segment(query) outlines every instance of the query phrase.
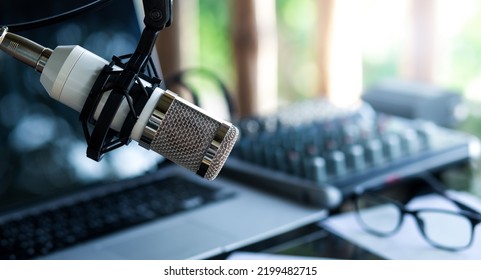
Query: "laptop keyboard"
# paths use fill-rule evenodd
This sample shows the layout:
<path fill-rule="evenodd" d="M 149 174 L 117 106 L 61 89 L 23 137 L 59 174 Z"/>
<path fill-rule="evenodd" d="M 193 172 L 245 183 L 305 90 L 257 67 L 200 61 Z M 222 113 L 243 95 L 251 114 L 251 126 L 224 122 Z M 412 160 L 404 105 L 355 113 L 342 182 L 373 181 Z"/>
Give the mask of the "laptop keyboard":
<path fill-rule="evenodd" d="M 198 208 L 211 203 L 232 197 L 233 193 L 195 183 L 180 177 L 169 177 L 159 181 L 98 196 L 54 209 L 44 211 L 18 219 L 10 220 L 0 223 L 0 259 L 29 259 L 37 257 L 124 229 L 185 211 Z"/>
<path fill-rule="evenodd" d="M 440 127 L 425 121 L 404 119 L 393 116 L 379 114 L 366 104 L 353 108 L 341 108 L 321 99 L 290 105 L 271 115 L 241 119 L 237 124 L 241 131 L 241 137 L 224 169 L 223 174 L 245 183 L 277 193 L 286 195 L 303 203 L 321 207 L 335 208 L 342 201 L 339 197 L 349 196 L 358 185 L 380 183 L 396 178 L 413 175 L 417 172 L 438 170 L 452 164 L 468 161 L 472 155 L 472 148 L 475 141 L 473 137 L 454 130 Z"/>

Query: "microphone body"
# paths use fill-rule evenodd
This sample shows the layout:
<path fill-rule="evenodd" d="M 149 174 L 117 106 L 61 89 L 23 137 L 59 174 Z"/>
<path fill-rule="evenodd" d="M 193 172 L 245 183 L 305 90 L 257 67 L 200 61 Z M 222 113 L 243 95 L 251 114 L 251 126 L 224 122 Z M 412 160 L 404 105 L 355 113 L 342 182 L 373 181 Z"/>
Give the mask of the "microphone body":
<path fill-rule="evenodd" d="M 230 123 L 216 118 L 210 115 L 202 109 L 184 100 L 169 90 L 163 90 L 157 87 L 152 93 L 139 116 L 131 132 L 130 138 L 138 142 L 140 146 L 155 151 L 171 161 L 188 169 L 209 180 L 213 180 L 219 173 L 234 145 L 239 133 L 236 127 Z M 106 60 L 79 46 L 59 46 L 53 51 L 17 35 L 7 32 L 2 28 L 0 32 L 0 48 L 14 57 L 41 72 L 40 81 L 51 97 L 79 112 L 81 111 L 97 78 L 101 72 L 104 66 L 108 64 Z M 120 131 L 122 126 L 130 111 L 128 103 L 125 99 L 116 113 L 111 125 L 112 130 Z M 102 97 L 95 111 L 94 119 L 98 118 L 109 96 L 108 91 Z M 149 86 L 148 82 L 141 80 L 145 86 Z M 123 70 L 117 66 L 117 70 Z"/>

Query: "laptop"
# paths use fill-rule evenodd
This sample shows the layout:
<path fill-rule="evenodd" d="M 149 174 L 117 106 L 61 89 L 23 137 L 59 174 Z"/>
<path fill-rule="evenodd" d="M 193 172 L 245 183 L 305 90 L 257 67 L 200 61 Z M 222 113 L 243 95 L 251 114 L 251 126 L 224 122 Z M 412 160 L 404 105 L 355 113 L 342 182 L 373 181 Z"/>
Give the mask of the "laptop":
<path fill-rule="evenodd" d="M 205 259 L 243 247 L 317 221 L 327 216 L 326 210 L 301 205 L 221 177 L 209 183 L 177 165 L 169 164 L 160 156 L 133 144 L 107 154 L 101 162 L 95 162 L 85 156 L 86 145 L 77 112 L 49 98 L 39 81 L 39 74 L 6 55 L 0 54 L 0 249 L 0 258 L 69 259 Z M 141 30 L 142 15 L 141 0 L 116 1 L 105 8 L 66 22 L 18 33 L 52 49 L 58 45 L 78 44 L 110 61 L 111 56 L 130 53 L 135 49 Z M 65 1 L 50 1 L 48 5 L 30 1 L 10 1 L 8 8 L 0 10 L 0 24 L 28 21 L 64 12 L 92 2 L 87 0 Z M 109 206 L 119 207 L 108 213 Z M 86 226 L 95 232 L 85 232 Z M 46 226 L 48 230 L 36 226 Z M 25 4 L 32 8 L 24 9 Z"/>

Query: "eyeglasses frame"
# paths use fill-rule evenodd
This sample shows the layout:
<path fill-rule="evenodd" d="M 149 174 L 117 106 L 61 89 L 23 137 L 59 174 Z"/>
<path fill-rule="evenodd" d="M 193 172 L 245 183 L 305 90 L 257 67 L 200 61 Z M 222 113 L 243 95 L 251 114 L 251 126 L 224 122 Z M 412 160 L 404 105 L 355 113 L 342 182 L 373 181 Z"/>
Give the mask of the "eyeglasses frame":
<path fill-rule="evenodd" d="M 375 188 L 356 188 L 353 196 L 357 220 L 363 229 L 369 233 L 379 237 L 387 237 L 392 236 L 399 231 L 404 221 L 405 215 L 410 215 L 415 219 L 417 226 L 423 237 L 431 246 L 444 250 L 451 251 L 460 251 L 468 248 L 472 245 L 474 237 L 474 231 L 477 225 L 481 223 L 481 213 L 469 206 L 461 202 L 450 196 L 446 189 L 447 188 L 430 173 L 421 173 L 414 177 L 423 179 L 432 190 L 454 204 L 460 210 L 456 211 L 443 209 L 429 208 L 422 208 L 413 210 L 409 210 L 406 206 L 398 201 L 382 195 L 374 194 L 382 188 L 382 185 Z M 468 242 L 465 246 L 457 247 L 450 247 L 441 245 L 436 243 L 429 238 L 425 231 L 424 223 L 419 216 L 419 213 L 427 211 L 463 216 L 469 220 L 471 228 L 469 244 Z M 397 225 L 392 231 L 385 233 L 373 230 L 367 225 L 365 223 L 360 216 L 359 197 L 366 195 L 376 196 L 394 205 L 400 210 L 401 216 Z"/>

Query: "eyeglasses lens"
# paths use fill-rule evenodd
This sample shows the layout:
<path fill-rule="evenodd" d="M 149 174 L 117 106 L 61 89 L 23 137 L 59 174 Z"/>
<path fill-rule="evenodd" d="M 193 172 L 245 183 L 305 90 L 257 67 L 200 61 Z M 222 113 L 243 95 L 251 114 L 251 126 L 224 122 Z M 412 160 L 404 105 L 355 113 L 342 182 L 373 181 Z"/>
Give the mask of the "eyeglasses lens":
<path fill-rule="evenodd" d="M 388 235 L 394 233 L 397 229 L 401 221 L 402 213 L 398 207 L 390 201 L 379 196 L 368 194 L 363 194 L 356 200 L 358 212 L 357 212 L 359 220 L 368 231 L 380 235 Z"/>
<path fill-rule="evenodd" d="M 418 218 L 423 222 L 421 222 L 425 236 L 433 244 L 447 248 L 456 249 L 464 248 L 470 244 L 472 236 L 472 226 L 470 220 L 464 216 L 456 213 L 437 211 L 424 210 L 417 213 Z"/>

